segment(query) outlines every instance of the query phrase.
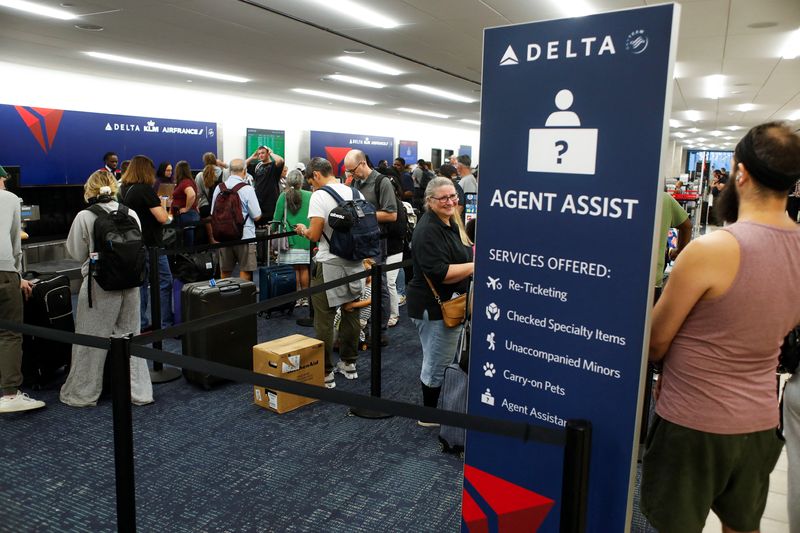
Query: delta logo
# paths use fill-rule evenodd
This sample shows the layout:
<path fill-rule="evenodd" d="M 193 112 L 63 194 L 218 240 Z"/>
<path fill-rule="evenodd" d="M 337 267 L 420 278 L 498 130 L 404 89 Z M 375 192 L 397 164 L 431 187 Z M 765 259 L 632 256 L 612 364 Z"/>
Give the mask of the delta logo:
<path fill-rule="evenodd" d="M 464 486 L 462 494 L 462 521 L 469 533 L 516 533 L 537 531 L 554 505 L 554 501 L 529 490 L 465 464 L 464 469 Z"/>
<path fill-rule="evenodd" d="M 15 106 L 15 109 L 26 126 L 45 154 L 52 150 L 64 111 L 37 107 L 33 107 Z"/>
<path fill-rule="evenodd" d="M 590 36 L 579 38 L 549 41 L 545 43 L 528 43 L 524 60 L 531 63 L 539 60 L 554 60 L 607 55 L 615 55 L 617 49 L 613 38 L 609 35 L 603 36 Z M 649 38 L 645 29 L 638 29 L 628 34 L 625 43 L 625 50 L 637 55 L 642 53 L 648 48 Z M 499 62 L 500 66 L 518 65 L 520 61 L 513 46 L 509 43 Z"/>

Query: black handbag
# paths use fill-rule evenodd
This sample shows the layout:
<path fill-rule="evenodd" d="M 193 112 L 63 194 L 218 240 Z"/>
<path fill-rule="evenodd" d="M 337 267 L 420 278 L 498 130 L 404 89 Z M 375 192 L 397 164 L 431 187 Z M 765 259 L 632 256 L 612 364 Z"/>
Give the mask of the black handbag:
<path fill-rule="evenodd" d="M 794 374 L 797 370 L 800 360 L 800 325 L 790 331 L 785 338 L 780 350 L 778 365 L 778 373 L 785 373 Z"/>

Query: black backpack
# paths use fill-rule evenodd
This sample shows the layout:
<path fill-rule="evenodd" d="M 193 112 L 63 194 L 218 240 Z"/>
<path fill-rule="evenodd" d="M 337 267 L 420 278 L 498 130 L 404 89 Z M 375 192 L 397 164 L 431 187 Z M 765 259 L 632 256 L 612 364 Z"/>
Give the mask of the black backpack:
<path fill-rule="evenodd" d="M 141 286 L 145 280 L 145 268 L 146 252 L 140 227 L 135 218 L 131 216 L 127 207 L 120 204 L 118 209 L 110 212 L 95 204 L 87 209 L 96 215 L 93 231 L 94 249 L 90 255 L 89 268 L 89 276 L 95 280 L 101 288 L 107 291 L 122 290 Z M 88 292 L 90 308 L 92 306 L 91 283 L 89 283 Z"/>
<path fill-rule="evenodd" d="M 339 205 L 328 214 L 328 223 L 334 231 L 330 239 L 323 232 L 323 236 L 328 241 L 331 253 L 346 260 L 361 260 L 378 256 L 381 252 L 380 240 L 381 234 L 374 206 L 362 198 L 356 189 L 352 188 L 352 200 L 344 200 L 331 186 L 326 186 L 320 189 L 331 195 Z"/>
<path fill-rule="evenodd" d="M 397 219 L 393 222 L 383 223 L 383 234 L 387 239 L 387 255 L 394 255 L 403 252 L 411 240 L 412 229 L 409 223 L 408 215 L 403 203 L 398 184 L 390 177 L 381 174 L 377 179 L 375 185 L 376 200 L 379 206 L 381 204 L 380 197 L 380 192 L 381 184 L 384 179 L 388 179 L 393 187 L 397 208 Z"/>

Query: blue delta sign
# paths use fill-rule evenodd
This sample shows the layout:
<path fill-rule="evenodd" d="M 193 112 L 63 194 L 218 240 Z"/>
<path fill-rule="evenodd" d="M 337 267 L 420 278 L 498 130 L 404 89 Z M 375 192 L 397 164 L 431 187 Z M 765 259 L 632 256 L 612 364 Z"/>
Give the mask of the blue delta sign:
<path fill-rule="evenodd" d="M 663 148 L 667 125 L 679 8 L 670 4 L 569 19 L 540 22 L 485 30 L 480 154 L 487 163 L 480 172 L 474 306 L 468 401 L 469 413 L 563 429 L 569 419 L 587 419 L 593 426 L 588 503 L 588 532 L 625 531 L 630 510 L 653 278 L 654 242 Z M 564 447 L 470 432 L 467 436 L 462 526 L 465 531 L 501 530 L 524 514 L 525 530 L 558 531 Z M 510 509 L 501 494 L 515 494 L 516 507 Z"/>

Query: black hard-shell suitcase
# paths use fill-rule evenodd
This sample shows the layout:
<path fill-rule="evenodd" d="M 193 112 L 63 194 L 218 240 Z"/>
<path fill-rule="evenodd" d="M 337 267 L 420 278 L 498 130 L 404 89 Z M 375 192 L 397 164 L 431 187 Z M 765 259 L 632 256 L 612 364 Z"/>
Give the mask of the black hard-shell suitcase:
<path fill-rule="evenodd" d="M 76 331 L 72 309 L 72 298 L 69 279 L 65 275 L 28 273 L 24 277 L 33 284 L 32 296 L 24 302 L 24 323 L 31 325 L 52 328 L 69 332 Z M 71 345 L 34 336 L 24 335 L 23 340 L 22 372 L 25 385 L 39 388 L 56 377 L 60 369 L 69 365 L 71 358 Z"/>
<path fill-rule="evenodd" d="M 252 348 L 257 342 L 257 332 L 256 315 L 254 314 L 188 333 L 182 337 L 182 351 L 184 355 L 195 357 L 245 369 L 252 369 Z M 256 302 L 256 287 L 254 283 L 238 278 L 229 278 L 215 281 L 215 286 L 211 286 L 209 281 L 186 284 L 181 294 L 182 318 L 184 322 L 236 309 Z M 184 375 L 188 381 L 199 385 L 206 389 L 224 380 L 207 374 L 184 370 Z"/>

